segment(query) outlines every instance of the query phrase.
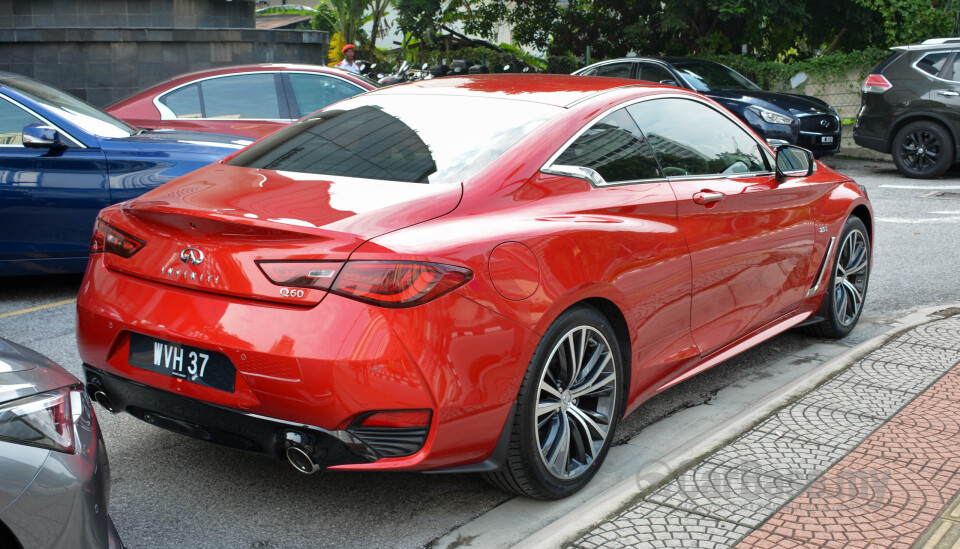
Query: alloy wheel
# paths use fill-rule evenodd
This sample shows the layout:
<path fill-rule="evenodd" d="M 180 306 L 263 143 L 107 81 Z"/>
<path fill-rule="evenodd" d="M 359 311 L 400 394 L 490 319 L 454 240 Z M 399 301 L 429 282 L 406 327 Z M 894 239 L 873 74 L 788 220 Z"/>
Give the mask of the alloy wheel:
<path fill-rule="evenodd" d="M 601 332 L 591 326 L 577 326 L 566 333 L 552 349 L 540 379 L 536 402 L 536 435 L 540 458 L 550 473 L 559 479 L 573 479 L 583 474 L 599 455 L 610 432 L 612 417 L 616 408 L 617 375 L 611 348 Z"/>
<path fill-rule="evenodd" d="M 859 230 L 852 230 L 846 235 L 839 251 L 834 284 L 835 297 L 834 302 L 836 317 L 839 322 L 845 326 L 849 325 L 856 320 L 863 305 L 869 271 L 869 251 L 865 235 Z"/>
<path fill-rule="evenodd" d="M 925 129 L 919 129 L 906 136 L 902 143 L 900 152 L 904 165 L 913 170 L 924 172 L 933 168 L 939 160 L 941 155 L 941 144 L 936 135 Z"/>

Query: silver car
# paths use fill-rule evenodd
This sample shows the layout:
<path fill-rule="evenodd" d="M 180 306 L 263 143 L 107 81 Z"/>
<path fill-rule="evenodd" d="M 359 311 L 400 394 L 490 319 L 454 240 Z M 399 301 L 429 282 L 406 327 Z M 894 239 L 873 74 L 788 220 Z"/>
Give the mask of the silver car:
<path fill-rule="evenodd" d="M 34 351 L 0 338 L 0 548 L 123 548 L 108 511 L 110 477 L 106 449 L 94 411 L 80 381 L 57 364 Z"/>

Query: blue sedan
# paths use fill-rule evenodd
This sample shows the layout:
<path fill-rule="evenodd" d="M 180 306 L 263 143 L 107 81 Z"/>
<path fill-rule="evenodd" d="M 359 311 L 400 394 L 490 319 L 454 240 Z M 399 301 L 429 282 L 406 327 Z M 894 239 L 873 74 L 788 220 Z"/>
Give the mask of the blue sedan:
<path fill-rule="evenodd" d="M 135 197 L 169 180 L 216 161 L 250 143 L 245 138 L 205 133 L 138 130 L 65 93 L 23 76 L 0 72 L 0 276 L 52 273 L 81 272 L 85 269 L 92 230 L 99 209 Z"/>

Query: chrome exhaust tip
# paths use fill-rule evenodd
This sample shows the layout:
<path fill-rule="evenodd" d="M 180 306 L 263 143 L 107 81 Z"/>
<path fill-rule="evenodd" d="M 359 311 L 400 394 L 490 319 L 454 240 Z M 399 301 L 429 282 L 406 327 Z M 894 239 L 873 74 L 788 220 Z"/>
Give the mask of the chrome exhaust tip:
<path fill-rule="evenodd" d="M 93 386 L 91 390 L 93 400 L 110 412 L 115 414 L 119 412 L 119 411 L 114 405 L 108 395 L 99 387 Z"/>
<path fill-rule="evenodd" d="M 289 446 L 286 451 L 286 456 L 290 464 L 297 470 L 305 474 L 312 474 L 316 472 L 321 468 L 305 450 L 298 446 Z"/>

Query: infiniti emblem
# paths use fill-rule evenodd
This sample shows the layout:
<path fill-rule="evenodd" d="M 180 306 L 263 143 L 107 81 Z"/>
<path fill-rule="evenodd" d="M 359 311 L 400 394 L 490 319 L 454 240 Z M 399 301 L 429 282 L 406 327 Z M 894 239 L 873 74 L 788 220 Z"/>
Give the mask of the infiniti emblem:
<path fill-rule="evenodd" d="M 829 120 L 827 119 L 822 119 L 820 120 L 820 124 L 823 128 L 827 128 L 830 127 L 831 124 Z"/>
<path fill-rule="evenodd" d="M 198 265 L 202 263 L 204 259 L 204 255 L 202 251 L 196 248 L 188 247 L 181 251 L 180 256 L 180 260 L 184 263 L 188 263 L 194 265 Z"/>

